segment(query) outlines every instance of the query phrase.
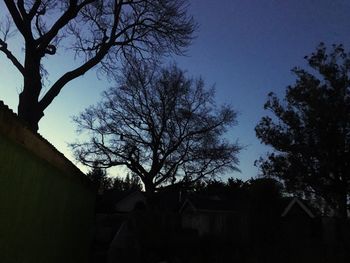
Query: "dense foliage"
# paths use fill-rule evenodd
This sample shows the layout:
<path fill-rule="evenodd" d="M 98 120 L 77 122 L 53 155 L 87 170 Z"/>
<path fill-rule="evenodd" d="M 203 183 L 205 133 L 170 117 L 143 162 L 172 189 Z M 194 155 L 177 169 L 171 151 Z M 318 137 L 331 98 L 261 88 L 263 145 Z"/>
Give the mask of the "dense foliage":
<path fill-rule="evenodd" d="M 293 71 L 297 78 L 296 83 L 288 87 L 283 102 L 279 100 L 275 94 L 270 93 L 264 108 L 270 111 L 272 116 L 264 116 L 256 127 L 256 135 L 263 143 L 272 147 L 275 151 L 268 154 L 266 158 L 262 158 L 259 162 L 262 173 L 266 176 L 277 178 L 283 181 L 289 191 L 322 200 L 337 214 L 342 217 L 347 217 L 347 202 L 349 194 L 350 166 L 350 81 L 349 77 L 350 69 L 350 56 L 345 51 L 342 45 L 334 45 L 331 51 L 327 52 L 325 45 L 321 43 L 316 51 L 309 56 L 305 57 L 312 70 L 312 73 L 300 68 L 294 68 Z"/>

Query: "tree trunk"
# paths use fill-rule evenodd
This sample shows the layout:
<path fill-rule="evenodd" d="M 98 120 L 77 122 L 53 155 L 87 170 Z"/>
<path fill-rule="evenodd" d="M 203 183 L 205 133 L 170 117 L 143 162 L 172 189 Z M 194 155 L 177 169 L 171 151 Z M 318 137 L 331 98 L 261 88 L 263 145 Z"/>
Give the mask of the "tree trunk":
<path fill-rule="evenodd" d="M 149 207 L 154 207 L 154 198 L 155 188 L 154 184 L 152 180 L 146 180 L 142 183 L 144 183 L 145 189 L 145 193 L 147 201 Z"/>
<path fill-rule="evenodd" d="M 144 182 L 145 187 L 145 191 L 147 195 L 153 195 L 154 191 L 154 184 L 151 182 Z"/>
<path fill-rule="evenodd" d="M 32 131 L 36 132 L 38 129 L 38 123 L 39 121 L 44 115 L 43 111 L 40 108 L 39 102 L 33 98 L 30 93 L 26 92 L 23 90 L 19 97 L 18 114 L 19 118 L 23 120 L 28 126 Z"/>
<path fill-rule="evenodd" d="M 42 89 L 42 84 L 40 70 L 40 57 L 34 55 L 35 51 L 30 52 L 29 49 L 26 53 L 23 91 L 21 92 L 19 97 L 18 114 L 19 118 L 23 120 L 27 124 L 29 128 L 35 132 L 38 130 L 38 123 L 40 119 L 44 116 L 44 110 L 40 106 L 39 99 L 40 93 Z"/>

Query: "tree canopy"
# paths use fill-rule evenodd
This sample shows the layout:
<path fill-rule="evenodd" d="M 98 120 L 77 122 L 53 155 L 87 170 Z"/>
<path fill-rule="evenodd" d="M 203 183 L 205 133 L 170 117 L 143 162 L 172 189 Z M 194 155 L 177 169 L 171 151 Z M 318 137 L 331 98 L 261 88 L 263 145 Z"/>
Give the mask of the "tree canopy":
<path fill-rule="evenodd" d="M 87 176 L 91 181 L 96 190 L 96 192 L 100 195 L 109 190 L 113 190 L 121 192 L 125 191 L 136 190 L 142 190 L 142 186 L 138 177 L 133 175 L 127 174 L 125 178 L 119 177 L 109 177 L 107 174 L 105 169 L 98 167 L 98 163 L 95 163 L 92 168 L 87 174 Z"/>
<path fill-rule="evenodd" d="M 345 51 L 342 45 L 333 45 L 332 50 L 328 52 L 325 45 L 321 43 L 315 52 L 305 58 L 312 69 L 312 73 L 300 68 L 294 68 L 293 72 L 297 78 L 296 83 L 288 87 L 282 103 L 275 94 L 271 93 L 263 108 L 270 111 L 273 115 L 263 117 L 255 129 L 257 137 L 265 144 L 271 146 L 275 151 L 260 159 L 259 163 L 262 173 L 266 176 L 274 177 L 283 181 L 289 191 L 323 199 L 341 217 L 347 217 L 347 202 L 349 195 L 350 165 L 350 82 L 349 78 L 350 68 L 350 56 Z"/>
<path fill-rule="evenodd" d="M 37 130 L 39 121 L 44 115 L 44 111 L 67 83 L 99 65 L 103 71 L 109 73 L 114 71 L 120 60 L 131 56 L 136 56 L 149 58 L 166 53 L 173 53 L 182 54 L 185 47 L 190 44 L 195 26 L 192 18 L 186 14 L 187 0 L 77 0 L 52 1 L 46 0 L 24 0 L 18 1 L 4 0 L 9 15 L 0 25 L 0 51 L 8 58 L 23 77 L 23 89 L 19 97 L 18 115 L 29 124 L 33 130 Z M 44 76 L 48 74 L 42 59 L 59 54 L 60 49 L 66 52 L 73 52 L 81 64 L 75 68 L 63 74 L 53 83 L 43 88 Z M 23 41 L 24 59 L 22 62 L 20 54 L 14 54 L 8 40 L 17 31 Z"/>
<path fill-rule="evenodd" d="M 236 112 L 229 106 L 216 106 L 214 99 L 214 90 L 205 88 L 203 80 L 187 78 L 184 72 L 174 65 L 163 69 L 149 64 L 135 63 L 126 67 L 118 85 L 103 93 L 103 100 L 95 106 L 90 107 L 74 119 L 79 131 L 88 134 L 90 140 L 71 144 L 78 160 L 87 165 L 92 165 L 95 161 L 102 167 L 109 167 L 123 165 L 140 177 L 145 186 L 146 192 L 152 193 L 158 189 L 174 185 L 187 186 L 197 181 L 216 175 L 226 169 L 237 169 L 238 160 L 237 155 L 241 147 L 236 143 L 229 142 L 223 137 L 227 129 L 236 123 Z"/>

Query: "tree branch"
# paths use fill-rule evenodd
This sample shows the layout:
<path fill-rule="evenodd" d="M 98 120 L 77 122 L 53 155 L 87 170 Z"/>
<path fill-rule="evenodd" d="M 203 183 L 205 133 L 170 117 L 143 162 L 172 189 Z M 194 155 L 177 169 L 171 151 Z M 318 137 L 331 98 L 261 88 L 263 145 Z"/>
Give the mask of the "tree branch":
<path fill-rule="evenodd" d="M 17 3 L 18 9 L 23 20 L 27 20 L 27 15 L 24 5 L 24 0 L 18 0 Z"/>
<path fill-rule="evenodd" d="M 58 19 L 53 25 L 50 30 L 41 37 L 39 37 L 36 41 L 39 45 L 40 50 L 42 54 L 46 54 L 45 53 L 47 47 L 50 43 L 57 35 L 60 30 L 68 24 L 71 20 L 75 18 L 81 9 L 85 6 L 95 1 L 96 0 L 85 0 L 79 5 L 77 5 L 77 1 L 70 1 L 70 3 L 68 8 Z"/>
<path fill-rule="evenodd" d="M 26 38 L 28 37 L 28 33 L 26 30 L 25 24 L 23 19 L 14 2 L 15 1 L 9 0 L 4 0 L 5 3 L 11 15 L 16 26 L 23 36 Z"/>
<path fill-rule="evenodd" d="M 8 50 L 7 45 L 8 44 L 1 39 L 0 40 L 0 51 L 2 51 L 13 64 L 20 72 L 23 76 L 24 74 L 24 67 L 22 65 L 12 53 L 12 52 Z"/>
<path fill-rule="evenodd" d="M 75 69 L 66 73 L 57 80 L 48 91 L 40 101 L 40 106 L 42 110 L 46 109 L 46 108 L 60 92 L 65 85 L 72 80 L 84 74 L 98 64 L 104 57 L 107 53 L 108 52 L 108 48 L 109 47 L 105 46 L 104 47 L 100 49 L 96 56 L 92 58 L 86 62 L 82 65 Z"/>
<path fill-rule="evenodd" d="M 32 20 L 37 13 L 39 8 L 42 1 L 40 0 L 36 0 L 28 14 L 28 19 L 31 20 Z"/>

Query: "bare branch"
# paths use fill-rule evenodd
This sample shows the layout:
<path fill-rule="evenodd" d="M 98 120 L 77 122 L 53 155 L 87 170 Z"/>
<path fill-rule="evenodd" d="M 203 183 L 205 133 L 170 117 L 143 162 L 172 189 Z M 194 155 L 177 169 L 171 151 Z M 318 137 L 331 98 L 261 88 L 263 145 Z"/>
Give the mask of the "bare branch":
<path fill-rule="evenodd" d="M 25 77 L 18 109 L 18 113 L 35 131 L 38 127 L 38 122 L 44 115 L 44 111 L 67 83 L 83 74 L 96 66 L 100 65 L 99 72 L 106 73 L 108 77 L 114 77 L 120 63 L 136 56 L 149 61 L 159 59 L 161 55 L 173 53 L 182 54 L 187 46 L 191 43 L 193 30 L 196 26 L 191 17 L 187 15 L 185 6 L 186 0 L 144 0 L 130 1 L 108 0 L 104 1 L 88 0 L 51 1 L 47 0 L 20 0 L 16 1 L 4 0 L 6 6 L 18 30 L 24 39 L 24 70 L 20 65 L 18 61 L 6 46 L 6 38 L 2 38 L 2 50 L 10 59 Z M 41 73 L 46 72 L 42 61 L 43 57 L 50 55 L 57 55 L 59 49 L 63 47 L 76 53 L 75 58 L 83 58 L 82 65 L 71 71 L 64 73 L 58 81 L 48 88 L 48 92 L 41 99 L 44 82 Z"/>
<path fill-rule="evenodd" d="M 41 0 L 35 0 L 35 1 L 32 7 L 28 13 L 28 20 L 32 21 L 31 20 L 35 17 L 34 16 L 39 14 L 37 13 L 41 13 L 41 14 L 44 12 L 38 12 L 39 10 L 39 8 L 42 2 Z"/>
<path fill-rule="evenodd" d="M 184 180 L 189 183 L 214 175 L 226 169 L 239 170 L 235 167 L 238 162 L 236 155 L 241 148 L 238 144 L 231 144 L 221 138 L 227 127 L 235 123 L 235 112 L 229 108 L 216 112 L 210 91 L 204 90 L 202 82 L 187 79 L 182 71 L 174 66 L 164 69 L 154 68 L 156 65 L 141 64 L 134 61 L 132 65 L 125 65 L 120 85 L 105 92 L 103 101 L 96 106 L 90 107 L 75 120 L 80 131 L 87 132 L 92 136 L 91 143 L 75 144 L 75 151 L 82 154 L 76 154 L 83 163 L 97 161 L 111 166 L 119 162 L 127 162 L 126 166 L 141 178 L 145 185 L 147 190 L 152 192 L 158 187 Z"/>
<path fill-rule="evenodd" d="M 10 0 L 4 0 L 5 3 L 11 15 L 16 26 L 21 33 L 24 37 L 28 37 L 28 33 L 26 29 L 25 22 L 24 24 L 23 18 L 20 13 L 15 4 L 14 1 Z"/>
<path fill-rule="evenodd" d="M 13 64 L 20 72 L 23 76 L 24 74 L 24 67 L 22 65 L 12 53 L 7 47 L 7 43 L 1 39 L 0 40 L 0 51 L 2 51 Z"/>
<path fill-rule="evenodd" d="M 55 82 L 49 90 L 40 101 L 40 108 L 45 109 L 53 100 L 60 92 L 63 87 L 70 81 L 84 74 L 98 64 L 100 60 L 104 57 L 107 52 L 108 48 L 103 48 L 105 49 L 101 49 L 97 55 L 86 62 L 82 65 L 75 69 L 66 73 Z"/>

